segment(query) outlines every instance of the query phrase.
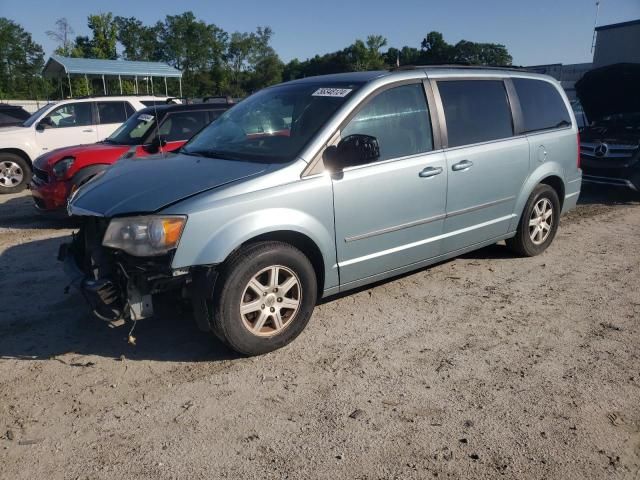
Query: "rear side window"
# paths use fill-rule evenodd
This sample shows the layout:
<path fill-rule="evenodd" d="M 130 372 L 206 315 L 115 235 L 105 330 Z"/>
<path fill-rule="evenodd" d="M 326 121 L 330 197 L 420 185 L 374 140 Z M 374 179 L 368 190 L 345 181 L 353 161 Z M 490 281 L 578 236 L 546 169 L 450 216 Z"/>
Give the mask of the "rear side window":
<path fill-rule="evenodd" d="M 353 134 L 363 134 L 377 137 L 380 149 L 380 156 L 378 160 L 383 160 L 402 157 L 427 152 L 433 149 L 433 141 L 428 109 L 422 84 L 411 84 L 385 90 L 374 98 L 361 109 L 341 132 L 342 139 Z"/>
<path fill-rule="evenodd" d="M 512 80 L 519 99 L 523 117 L 523 128 L 525 133 L 570 126 L 571 124 L 571 119 L 563 100 L 559 92 L 553 85 L 548 82 L 538 80 L 518 78 L 513 78 Z"/>
<path fill-rule="evenodd" d="M 208 111 L 191 111 L 174 113 L 167 116 L 159 128 L 159 135 L 167 142 L 188 140 L 208 124 Z"/>
<path fill-rule="evenodd" d="M 455 80 L 451 81 L 438 81 L 438 86 L 444 109 L 448 138 L 448 146 L 453 147 L 489 141 L 513 136 L 513 125 L 510 107 L 505 87 L 503 81 L 497 80 Z"/>
<path fill-rule="evenodd" d="M 104 102 L 97 102 L 99 121 L 100 124 L 106 124 L 123 123 L 128 118 L 129 114 L 127 107 L 129 103 L 121 101 L 106 101 Z"/>

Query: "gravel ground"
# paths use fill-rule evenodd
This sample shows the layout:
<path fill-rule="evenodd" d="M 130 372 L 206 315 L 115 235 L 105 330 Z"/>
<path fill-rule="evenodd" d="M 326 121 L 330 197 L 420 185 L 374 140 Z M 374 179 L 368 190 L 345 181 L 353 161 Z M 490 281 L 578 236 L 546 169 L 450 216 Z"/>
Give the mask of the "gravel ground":
<path fill-rule="evenodd" d="M 64 294 L 65 278 L 55 259 L 58 245 L 69 235 L 71 225 L 40 218 L 32 211 L 28 194 L 0 196 L 0 476 L 7 479 L 253 478 L 546 478 L 551 479 L 640 478 L 640 197 L 617 191 L 592 193 L 582 197 L 580 207 L 564 218 L 556 241 L 544 255 L 527 259 L 513 257 L 501 244 L 320 304 L 306 330 L 290 347 L 259 358 L 241 358 L 197 330 L 189 313 L 167 304 L 160 318 L 140 322 L 136 328 L 137 346 L 127 345 L 127 327 L 113 329 L 91 317 L 78 294 Z"/>

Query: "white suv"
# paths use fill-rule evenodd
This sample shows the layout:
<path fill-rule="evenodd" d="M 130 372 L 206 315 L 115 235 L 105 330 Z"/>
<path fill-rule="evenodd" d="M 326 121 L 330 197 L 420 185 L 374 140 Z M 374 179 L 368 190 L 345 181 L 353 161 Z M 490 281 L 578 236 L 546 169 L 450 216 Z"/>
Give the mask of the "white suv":
<path fill-rule="evenodd" d="M 80 144 L 90 144 L 103 140 L 130 116 L 139 110 L 157 103 L 165 103 L 168 97 L 148 96 L 109 96 L 107 97 L 91 97 L 65 100 L 45 105 L 36 112 L 20 126 L 0 128 L 0 194 L 18 192 L 28 185 L 31 177 L 33 161 L 42 154 L 55 149 Z"/>

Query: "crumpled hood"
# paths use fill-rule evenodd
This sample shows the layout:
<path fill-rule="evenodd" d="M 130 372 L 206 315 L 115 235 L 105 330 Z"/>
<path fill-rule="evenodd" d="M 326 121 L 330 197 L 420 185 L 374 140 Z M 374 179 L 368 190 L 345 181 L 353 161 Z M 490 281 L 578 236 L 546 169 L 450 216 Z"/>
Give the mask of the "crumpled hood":
<path fill-rule="evenodd" d="M 640 112 L 640 95 L 637 88 L 640 84 L 640 64 L 620 63 L 591 70 L 584 74 L 582 78 L 575 84 L 576 93 L 586 114 L 589 121 L 594 121 L 606 116 L 619 113 L 627 113 Z"/>
<path fill-rule="evenodd" d="M 59 148 L 46 153 L 37 158 L 34 165 L 41 170 L 47 170 L 55 165 L 60 160 L 67 157 L 72 157 L 77 158 L 83 155 L 104 156 L 104 163 L 108 163 L 124 154 L 131 147 L 124 145 L 118 145 L 103 143 L 94 143 L 96 144 L 75 145 L 77 146 Z"/>
<path fill-rule="evenodd" d="M 170 154 L 166 157 L 154 156 L 121 160 L 108 169 L 101 175 L 81 188 L 71 201 L 72 214 L 91 214 L 109 217 L 128 214 L 149 213 L 155 212 L 180 200 L 243 178 L 256 175 L 266 170 L 266 164 L 207 158 L 181 154 Z"/>

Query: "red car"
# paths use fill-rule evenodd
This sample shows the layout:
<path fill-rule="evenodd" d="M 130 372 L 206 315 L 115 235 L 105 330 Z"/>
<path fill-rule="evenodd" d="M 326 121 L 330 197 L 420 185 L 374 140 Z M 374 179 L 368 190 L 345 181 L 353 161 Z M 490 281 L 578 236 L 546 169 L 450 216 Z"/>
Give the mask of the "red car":
<path fill-rule="evenodd" d="M 178 149 L 204 127 L 216 119 L 232 105 L 227 103 L 182 104 L 159 105 L 146 108 L 137 112 L 118 128 L 111 136 L 100 143 L 62 148 L 44 154 L 34 161 L 34 173 L 30 187 L 36 208 L 42 211 L 53 212 L 65 209 L 68 197 L 79 187 L 123 157 L 144 156 L 160 152 L 170 152 Z"/>

